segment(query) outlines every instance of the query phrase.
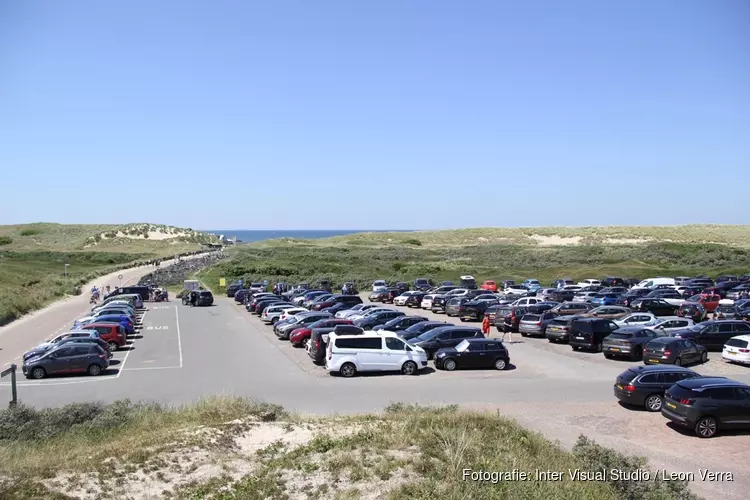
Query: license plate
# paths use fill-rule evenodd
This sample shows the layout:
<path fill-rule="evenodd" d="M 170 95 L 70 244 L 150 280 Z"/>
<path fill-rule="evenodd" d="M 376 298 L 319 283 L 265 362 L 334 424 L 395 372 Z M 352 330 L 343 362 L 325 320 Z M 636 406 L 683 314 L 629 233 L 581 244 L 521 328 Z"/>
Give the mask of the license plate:
<path fill-rule="evenodd" d="M 650 359 L 650 362 L 655 363 L 660 363 L 660 360 L 656 360 L 652 359 L 651 361 Z"/>
<path fill-rule="evenodd" d="M 584 337 L 576 336 L 578 337 L 574 337 L 578 340 L 584 340 Z"/>
<path fill-rule="evenodd" d="M 672 403 L 667 402 L 666 406 L 673 409 L 676 409 L 676 405 Z"/>
<path fill-rule="evenodd" d="M 623 385 L 619 385 L 618 383 L 617 388 L 621 390 L 624 388 Z"/>
<path fill-rule="evenodd" d="M 610 348 L 611 351 L 616 352 L 620 352 L 620 349 L 618 348 Z"/>
<path fill-rule="evenodd" d="M 729 351 L 728 350 L 728 354 L 733 355 L 734 355 L 737 353 Z"/>

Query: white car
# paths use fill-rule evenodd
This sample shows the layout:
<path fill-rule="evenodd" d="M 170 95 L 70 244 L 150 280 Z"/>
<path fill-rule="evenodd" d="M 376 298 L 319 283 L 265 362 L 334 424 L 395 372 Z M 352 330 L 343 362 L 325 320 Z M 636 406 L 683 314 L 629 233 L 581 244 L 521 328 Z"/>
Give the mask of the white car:
<path fill-rule="evenodd" d="M 371 303 L 358 304 L 348 310 L 339 311 L 335 313 L 334 317 L 341 319 L 348 319 L 352 316 L 356 314 L 362 314 L 367 311 L 374 308 L 381 307 L 383 306 L 381 304 Z"/>
<path fill-rule="evenodd" d="M 585 279 L 580 282 L 577 285 L 581 287 L 590 286 L 601 286 L 601 281 L 596 279 Z"/>
<path fill-rule="evenodd" d="M 528 289 L 521 285 L 507 285 L 504 290 L 504 294 L 509 295 L 525 295 L 528 293 Z"/>
<path fill-rule="evenodd" d="M 387 282 L 383 280 L 377 280 L 373 282 L 372 287 L 372 292 L 377 292 L 387 290 L 388 286 Z"/>
<path fill-rule="evenodd" d="M 273 305 L 265 308 L 260 317 L 262 322 L 270 324 L 274 324 L 281 319 L 281 314 L 288 310 L 296 309 L 298 313 L 305 309 L 300 308 L 296 308 L 290 305 L 286 304 L 284 305 Z"/>
<path fill-rule="evenodd" d="M 399 306 L 405 306 L 408 298 L 416 293 L 420 293 L 421 292 L 407 291 L 398 296 L 394 298 L 394 305 Z"/>
<path fill-rule="evenodd" d="M 561 289 L 565 290 L 580 291 L 583 286 L 579 285 L 566 285 Z M 588 285 L 587 285 L 585 286 L 590 286 Z"/>
<path fill-rule="evenodd" d="M 278 321 L 281 321 L 293 316 L 294 316 L 299 313 L 308 311 L 307 310 L 307 309 L 300 307 L 294 307 L 284 310 L 280 316 Z"/>
<path fill-rule="evenodd" d="M 384 371 L 396 371 L 409 375 L 415 375 L 428 365 L 426 352 L 420 347 L 408 344 L 393 332 L 381 331 L 374 334 L 368 332 L 362 335 L 346 335 L 338 336 L 334 333 L 329 334 L 325 368 L 331 373 L 337 373 L 346 378 L 352 377 L 359 372 Z"/>
<path fill-rule="evenodd" d="M 542 300 L 535 297 L 527 297 L 521 298 L 516 300 L 510 304 L 511 307 L 522 306 L 528 306 L 543 302 Z"/>
<path fill-rule="evenodd" d="M 739 335 L 728 340 L 723 348 L 722 354 L 722 358 L 726 361 L 749 365 L 750 365 L 750 335 Z"/>
<path fill-rule="evenodd" d="M 692 319 L 676 316 L 661 316 L 663 317 L 658 317 L 642 326 L 653 331 L 660 335 L 666 336 L 670 336 L 675 332 L 693 327 L 694 323 Z"/>
<path fill-rule="evenodd" d="M 571 302 L 582 303 L 587 303 L 599 293 L 597 292 L 588 291 L 584 292 L 577 292 L 573 298 Z"/>
<path fill-rule="evenodd" d="M 637 312 L 628 315 L 620 319 L 614 321 L 619 327 L 634 326 L 645 325 L 650 322 L 657 320 L 656 316 L 650 313 Z"/>
<path fill-rule="evenodd" d="M 427 309 L 427 310 L 431 309 L 433 300 L 434 298 L 437 294 L 428 294 L 423 297 L 423 298 L 419 306 L 423 309 Z"/>

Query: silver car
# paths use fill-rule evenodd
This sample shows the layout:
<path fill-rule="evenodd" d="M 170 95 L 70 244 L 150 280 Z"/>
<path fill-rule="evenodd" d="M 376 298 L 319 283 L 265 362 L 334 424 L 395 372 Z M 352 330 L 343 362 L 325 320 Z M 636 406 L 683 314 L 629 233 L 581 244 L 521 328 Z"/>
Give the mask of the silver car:
<path fill-rule="evenodd" d="M 676 316 L 665 316 L 663 317 L 659 317 L 650 322 L 646 323 L 644 327 L 655 332 L 660 336 L 672 336 L 674 332 L 691 327 L 695 324 L 692 319 Z"/>
<path fill-rule="evenodd" d="M 592 298 L 596 296 L 599 292 L 586 291 L 584 292 L 577 292 L 573 298 L 571 302 L 582 303 L 589 303 Z"/>
<path fill-rule="evenodd" d="M 658 318 L 651 313 L 645 312 L 636 312 L 628 315 L 620 319 L 614 321 L 617 325 L 621 327 L 630 326 L 636 326 L 645 325 L 650 322 L 654 321 Z"/>

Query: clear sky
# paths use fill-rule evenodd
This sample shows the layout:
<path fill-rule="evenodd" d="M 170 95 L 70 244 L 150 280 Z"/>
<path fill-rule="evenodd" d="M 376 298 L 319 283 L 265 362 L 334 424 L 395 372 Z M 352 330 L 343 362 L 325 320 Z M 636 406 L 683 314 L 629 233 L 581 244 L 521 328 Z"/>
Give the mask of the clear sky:
<path fill-rule="evenodd" d="M 200 1 L 0 0 L 0 222 L 122 223 L 144 221 L 200 228 L 289 229 L 421 229 L 490 226 L 717 223 L 750 223 L 747 177 L 750 172 L 750 2 L 746 0 L 514 0 L 454 1 L 430 0 Z"/>

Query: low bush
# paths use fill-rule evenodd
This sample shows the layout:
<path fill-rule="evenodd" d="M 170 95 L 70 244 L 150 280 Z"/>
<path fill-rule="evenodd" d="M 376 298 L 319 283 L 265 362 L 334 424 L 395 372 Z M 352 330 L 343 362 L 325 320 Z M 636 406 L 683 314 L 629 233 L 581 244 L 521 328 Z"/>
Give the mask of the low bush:
<path fill-rule="evenodd" d="M 10 237 L 6 236 L 0 236 L 0 245 L 7 245 L 12 243 L 13 241 L 14 240 Z"/>
<path fill-rule="evenodd" d="M 25 229 L 21 230 L 19 234 L 22 236 L 31 236 L 39 234 L 41 234 L 41 231 L 37 229 L 33 229 L 29 228 L 30 229 Z"/>

